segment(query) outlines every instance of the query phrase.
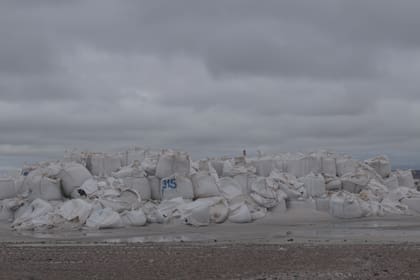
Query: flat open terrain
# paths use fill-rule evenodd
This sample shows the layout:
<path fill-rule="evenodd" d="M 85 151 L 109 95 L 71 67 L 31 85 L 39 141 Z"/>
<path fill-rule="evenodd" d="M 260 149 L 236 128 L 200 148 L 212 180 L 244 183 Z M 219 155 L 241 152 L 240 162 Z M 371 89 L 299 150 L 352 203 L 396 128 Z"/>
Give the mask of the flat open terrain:
<path fill-rule="evenodd" d="M 165 244 L 145 244 L 65 246 L 38 246 L 4 245 L 0 247 L 0 279 L 7 279 L 420 279 L 420 246 L 411 244 L 387 245 L 338 244 L 332 245 L 311 245 L 297 244 L 293 245 L 219 244 Z"/>
<path fill-rule="evenodd" d="M 420 218 L 415 216 L 407 217 L 379 217 L 350 220 L 339 220 L 317 213 L 290 212 L 285 216 L 269 216 L 265 219 L 249 224 L 232 224 L 228 223 L 197 228 L 184 225 L 160 225 L 154 224 L 138 228 L 100 230 L 27 232 L 13 232 L 7 224 L 0 225 L 0 279 L 264 279 L 420 279 Z"/>

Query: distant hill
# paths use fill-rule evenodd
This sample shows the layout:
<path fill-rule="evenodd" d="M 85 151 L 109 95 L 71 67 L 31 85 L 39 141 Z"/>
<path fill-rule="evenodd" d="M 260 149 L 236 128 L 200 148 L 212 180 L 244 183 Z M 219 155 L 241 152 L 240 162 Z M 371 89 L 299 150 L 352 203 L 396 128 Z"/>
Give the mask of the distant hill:
<path fill-rule="evenodd" d="M 413 170 L 412 173 L 413 171 L 413 175 L 414 179 L 419 179 L 420 181 L 420 170 Z"/>

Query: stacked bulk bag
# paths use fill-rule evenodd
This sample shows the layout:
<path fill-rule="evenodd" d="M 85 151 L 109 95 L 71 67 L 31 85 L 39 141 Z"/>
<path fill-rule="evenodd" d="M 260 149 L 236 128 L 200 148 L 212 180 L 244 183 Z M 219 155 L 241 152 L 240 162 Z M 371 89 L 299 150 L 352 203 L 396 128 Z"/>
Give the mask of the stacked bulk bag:
<path fill-rule="evenodd" d="M 223 164 L 223 177 L 234 177 L 238 175 L 249 174 L 254 174 L 256 173 L 256 169 L 252 164 L 248 164 L 248 163 L 245 157 L 235 157 L 237 158 L 225 160 Z"/>
<path fill-rule="evenodd" d="M 239 185 L 241 190 L 244 195 L 246 195 L 250 193 L 252 184 L 257 180 L 258 176 L 257 176 L 253 174 L 246 173 L 242 174 L 239 174 L 233 177 L 234 181 Z"/>
<path fill-rule="evenodd" d="M 159 204 L 155 204 L 150 202 L 143 207 L 143 209 L 146 215 L 148 222 L 165 224 L 170 223 L 179 216 L 179 208 L 186 203 L 182 197 L 178 197 L 166 200 L 162 200 Z"/>
<path fill-rule="evenodd" d="M 114 172 L 120 169 L 122 165 L 121 160 L 121 156 L 117 154 L 115 155 L 111 155 L 105 154 L 103 157 L 103 174 L 100 174 L 104 176 L 109 176 Z"/>
<path fill-rule="evenodd" d="M 326 193 L 326 186 L 324 177 L 320 174 L 316 175 L 312 173 L 310 173 L 301 179 L 302 183 L 303 182 L 307 192 L 307 195 L 311 197 L 319 197 Z"/>
<path fill-rule="evenodd" d="M 340 177 L 346 174 L 351 173 L 355 173 L 357 169 L 358 165 L 357 161 L 349 157 L 340 157 L 336 159 L 336 163 L 337 175 Z"/>
<path fill-rule="evenodd" d="M 141 206 L 141 198 L 139 194 L 135 190 L 127 188 L 128 189 L 121 189 L 121 191 L 110 192 L 107 194 L 102 195 L 102 197 L 97 200 L 98 204 L 103 208 L 109 208 L 119 213 L 124 212 L 122 211 L 136 209 Z"/>
<path fill-rule="evenodd" d="M 180 206 L 179 208 L 181 219 L 187 224 L 197 226 L 205 226 L 211 223 L 222 223 L 226 220 L 228 216 L 229 210 L 227 202 L 224 198 L 220 197 L 211 197 L 205 198 L 198 199 L 194 201 Z"/>
<path fill-rule="evenodd" d="M 408 206 L 403 204 L 399 201 L 392 200 L 388 197 L 385 197 L 381 202 L 382 211 L 384 215 L 409 215 L 410 213 Z"/>
<path fill-rule="evenodd" d="M 146 155 L 145 159 L 141 162 L 140 166 L 142 170 L 144 170 L 147 174 L 149 176 L 156 176 L 156 170 L 159 157 L 159 154 L 146 153 Z"/>
<path fill-rule="evenodd" d="M 98 209 L 93 210 L 92 214 L 89 217 L 86 222 L 86 226 L 90 228 L 102 229 L 111 228 L 118 228 L 123 227 L 124 224 L 119 214 L 111 209 L 110 208 L 106 208 L 102 209 L 98 208 Z"/>
<path fill-rule="evenodd" d="M 13 179 L 15 184 L 15 188 L 18 195 L 27 191 L 28 190 L 24 188 L 24 182 L 26 178 L 26 176 L 24 176 L 20 175 Z"/>
<path fill-rule="evenodd" d="M 265 217 L 267 213 L 267 209 L 259 206 L 254 203 L 256 202 L 245 200 L 244 201 L 229 205 L 229 214 L 228 221 L 234 223 L 249 223 L 256 220 L 261 219 Z"/>
<path fill-rule="evenodd" d="M 142 209 L 138 209 L 136 210 L 124 211 L 124 212 L 120 214 L 121 220 L 124 225 L 129 226 L 144 226 L 147 222 L 147 218 L 145 214 Z"/>
<path fill-rule="evenodd" d="M 269 178 L 260 177 L 252 184 L 251 191 L 250 195 L 257 204 L 263 207 L 268 208 L 272 208 L 280 204 L 285 205 L 285 201 L 288 196 L 281 190 L 280 190 L 278 185 L 273 179 Z"/>
<path fill-rule="evenodd" d="M 376 157 L 369 159 L 364 162 L 371 167 L 383 178 L 387 178 L 391 173 L 391 165 L 388 157 L 383 155 L 381 156 Z"/>
<path fill-rule="evenodd" d="M 202 160 L 197 161 L 199 162 L 194 162 L 192 165 L 193 169 L 194 169 L 197 171 L 202 171 L 213 172 L 217 173 L 217 172 L 213 167 L 211 163 L 208 159 L 204 159 Z"/>
<path fill-rule="evenodd" d="M 42 162 L 25 168 L 20 177 L 0 179 L 0 221 L 15 219 L 13 227 L 17 229 L 41 229 L 64 226 L 107 228 L 126 226 L 141 226 L 147 223 L 184 223 L 195 226 L 204 226 L 227 221 L 235 223 L 247 223 L 263 218 L 269 212 L 284 212 L 296 208 L 325 211 L 338 218 L 353 218 L 376 215 L 395 214 L 420 214 L 420 193 L 415 190 L 413 177 L 410 171 L 390 172 L 390 162 L 384 155 L 360 162 L 347 157 L 325 152 L 307 154 L 266 156 L 252 159 L 244 157 L 212 159 L 192 162 L 187 154 L 165 150 L 160 153 L 139 150 L 129 154 L 120 154 L 111 159 L 105 154 L 88 154 L 80 156 L 82 164 L 89 157 L 88 166 L 95 176 L 107 176 L 103 178 L 95 177 L 81 164 L 69 159 L 62 163 Z M 62 201 L 64 195 L 74 199 Z"/>
<path fill-rule="evenodd" d="M 156 170 L 156 176 L 160 178 L 165 178 L 170 176 L 176 173 L 177 174 L 185 176 L 188 176 L 190 172 L 191 161 L 189 155 L 185 153 L 180 152 L 176 152 L 168 150 L 164 150 L 159 156 L 159 159 L 157 163 Z"/>
<path fill-rule="evenodd" d="M 17 191 L 15 187 L 15 181 L 11 178 L 0 178 L 0 200 L 4 199 L 11 198 L 15 197 L 17 195 Z"/>
<path fill-rule="evenodd" d="M 31 202 L 28 206 L 22 209 L 22 211 L 14 221 L 11 226 L 16 229 L 30 230 L 42 226 L 49 224 L 49 219 L 48 214 L 53 213 L 54 209 L 51 204 L 41 199 L 36 199 Z"/>
<path fill-rule="evenodd" d="M 322 173 L 325 175 L 336 177 L 337 173 L 336 159 L 332 157 L 327 157 L 323 156 L 321 159 L 322 168 Z"/>
<path fill-rule="evenodd" d="M 93 176 L 104 176 L 105 174 L 103 164 L 103 159 L 104 159 L 102 154 L 89 154 L 87 157 L 86 167 Z"/>
<path fill-rule="evenodd" d="M 337 191 L 342 190 L 342 182 L 340 178 L 335 177 L 325 176 L 325 187 L 327 191 Z"/>
<path fill-rule="evenodd" d="M 180 197 L 186 199 L 194 199 L 194 189 L 193 184 L 189 178 L 181 175 L 176 174 L 166 178 L 163 178 L 160 182 L 160 196 L 162 200 L 166 200 L 175 198 Z M 203 185 L 200 186 L 203 187 Z"/>
<path fill-rule="evenodd" d="M 291 174 L 297 177 L 297 178 L 302 177 L 312 172 L 313 173 L 317 174 L 321 172 L 322 164 L 322 162 L 320 158 L 316 156 L 312 155 L 300 155 L 302 156 L 290 157 L 286 160 L 286 171 Z"/>
<path fill-rule="evenodd" d="M 218 177 L 222 177 L 223 175 L 223 171 L 224 161 L 220 160 L 211 160 L 210 162 L 212 167 L 213 167 L 216 172 L 218 176 Z"/>
<path fill-rule="evenodd" d="M 216 196 L 220 196 L 220 193 L 218 185 L 217 178 L 216 178 L 207 172 L 203 171 L 201 171 L 192 175 L 192 181 L 194 189 L 194 194 L 196 198 L 202 198 Z"/>
<path fill-rule="evenodd" d="M 409 209 L 410 210 L 415 213 L 420 213 L 420 195 L 415 195 L 417 196 L 412 196 L 405 198 L 404 197 L 401 201 L 402 204 L 406 205 Z"/>
<path fill-rule="evenodd" d="M 385 179 L 384 178 L 384 183 L 387 187 L 389 190 L 393 190 L 398 188 L 399 187 L 398 176 L 396 174 L 392 173 L 391 173 L 389 177 Z"/>
<path fill-rule="evenodd" d="M 330 199 L 330 203 L 329 210 L 331 215 L 338 218 L 358 218 L 363 216 L 363 212 L 360 201 L 355 195 L 345 191 L 340 191 L 340 192 L 333 194 Z"/>
<path fill-rule="evenodd" d="M 121 167 L 121 157 L 118 155 L 111 155 L 99 153 L 92 153 L 87 156 L 87 159 L 86 166 L 92 175 L 97 176 L 109 176 L 114 172 L 120 169 Z"/>
<path fill-rule="evenodd" d="M 370 180 L 366 188 L 375 198 L 375 200 L 380 201 L 381 201 L 386 197 L 389 192 L 388 188 L 380 182 L 374 179 Z"/>
<path fill-rule="evenodd" d="M 20 176 L 16 181 L 16 183 L 20 184 L 19 191 L 20 193 L 24 194 L 28 193 L 28 199 L 33 200 L 37 198 L 40 198 L 47 201 L 56 200 L 61 200 L 63 196 L 61 185 L 61 181 L 58 175 L 62 171 L 62 167 L 59 163 L 46 162 L 39 164 L 38 168 L 32 170 L 25 173 L 27 176 Z"/>
<path fill-rule="evenodd" d="M 74 151 L 65 151 L 64 158 L 64 162 L 74 162 L 82 164 L 86 164 L 87 154 L 83 152 L 79 152 L 76 150 L 72 150 Z"/>
<path fill-rule="evenodd" d="M 199 199 L 195 201 L 190 203 L 184 206 L 181 211 L 181 218 L 184 222 L 186 224 L 196 226 L 206 226 L 210 224 L 210 209 L 209 205 L 204 203 L 204 204 L 199 203 Z"/>
<path fill-rule="evenodd" d="M 0 200 L 0 222 L 6 221 L 7 222 L 12 222 L 14 217 L 14 212 L 12 208 L 13 206 L 13 201 L 8 201 L 8 199 L 3 199 L 5 200 Z"/>
<path fill-rule="evenodd" d="M 252 161 L 252 165 L 256 168 L 256 174 L 259 176 L 264 177 L 268 177 L 273 169 L 274 165 L 274 160 L 271 158 L 261 158 Z"/>
<path fill-rule="evenodd" d="M 35 173 L 39 175 L 43 175 L 52 178 L 57 178 L 57 177 L 59 173 L 62 169 L 62 164 L 55 162 L 46 162 L 45 165 L 38 169 L 30 173 Z"/>
<path fill-rule="evenodd" d="M 112 173 L 112 176 L 116 178 L 136 177 L 146 177 L 147 175 L 147 173 L 140 167 L 138 162 L 135 162 L 135 163 L 129 166 L 126 166 L 117 171 Z"/>
<path fill-rule="evenodd" d="M 150 184 L 148 178 L 144 177 L 124 177 L 123 180 L 124 185 L 130 189 L 137 191 L 141 197 L 142 200 L 147 200 L 151 199 L 151 189 Z"/>
<path fill-rule="evenodd" d="M 287 195 L 288 199 L 294 200 L 306 198 L 307 197 L 306 190 L 303 183 L 297 180 L 297 179 L 294 175 L 287 173 L 278 172 L 273 171 L 270 175 L 270 178 L 274 180 L 278 185 L 281 190 Z"/>
<path fill-rule="evenodd" d="M 228 220 L 233 223 L 247 223 L 252 222 L 253 218 L 250 210 L 248 206 L 245 202 L 244 202 L 236 204 L 230 205 L 229 210 L 230 214 L 229 215 Z"/>
<path fill-rule="evenodd" d="M 304 176 L 305 174 L 304 159 L 303 155 L 302 157 L 290 158 L 289 157 L 286 161 L 286 172 L 298 178 Z"/>
<path fill-rule="evenodd" d="M 208 198 L 200 199 L 203 201 L 210 204 L 210 210 L 209 212 L 210 216 L 210 222 L 213 223 L 223 223 L 227 218 L 229 213 L 229 209 L 227 201 L 222 197 L 212 197 Z"/>
<path fill-rule="evenodd" d="M 364 216 L 383 216 L 385 212 L 383 207 L 382 202 L 387 195 L 388 191 L 387 187 L 383 185 L 373 178 L 369 183 L 367 187 L 358 194 L 358 198 L 360 199 L 360 203 Z"/>
<path fill-rule="evenodd" d="M 405 206 L 410 210 L 411 214 L 420 213 L 420 192 L 414 189 L 402 186 L 403 187 L 398 187 L 397 189 L 390 191 L 384 199 L 393 203 L 400 203 Z"/>
<path fill-rule="evenodd" d="M 383 178 L 387 178 L 391 173 L 391 164 L 388 157 L 386 156 L 379 156 L 369 159 L 365 160 L 365 164 L 369 165 L 371 167 Z"/>
<path fill-rule="evenodd" d="M 371 178 L 370 177 L 366 172 L 359 171 L 361 172 L 349 173 L 347 173 L 347 174 L 341 177 L 342 185 L 343 190 L 353 193 L 358 193 L 367 186 Z"/>
<path fill-rule="evenodd" d="M 284 156 L 280 155 L 279 155 L 275 157 L 273 161 L 273 169 L 275 169 L 279 171 L 280 172 L 286 172 L 287 170 L 287 166 L 286 161 Z"/>
<path fill-rule="evenodd" d="M 122 166 L 128 166 L 132 164 L 137 161 L 137 162 L 141 163 L 146 157 L 146 152 L 145 150 L 138 147 L 134 147 L 133 149 L 130 149 L 122 153 L 121 154 L 121 160 Z"/>
<path fill-rule="evenodd" d="M 401 170 L 397 170 L 396 173 L 395 173 L 398 179 L 398 182 L 399 186 L 402 186 L 410 188 L 415 188 L 415 184 L 412 172 L 411 170 L 404 170 L 406 171 Z"/>
<path fill-rule="evenodd" d="M 113 172 L 112 175 L 116 178 L 122 179 L 122 181 L 125 186 L 138 192 L 143 200 L 147 200 L 151 199 L 151 188 L 150 183 L 148 178 L 146 172 L 139 167 L 138 162 L 136 162 L 130 166 L 125 167 L 121 168 L 118 172 Z"/>
<path fill-rule="evenodd" d="M 89 172 L 83 165 L 76 163 L 69 163 L 63 165 L 62 170 L 58 173 L 57 177 L 61 179 L 63 193 L 67 196 L 70 196 L 74 189 L 82 186 L 85 181 L 92 178 L 92 176 Z"/>
<path fill-rule="evenodd" d="M 221 195 L 229 202 L 229 204 L 235 203 L 239 201 L 243 200 L 243 193 L 241 190 L 241 185 L 239 185 L 237 181 L 232 178 L 228 177 L 224 177 L 219 179 L 220 191 Z"/>
<path fill-rule="evenodd" d="M 24 181 L 25 188 L 27 188 L 29 192 L 28 200 L 33 200 L 37 198 L 40 198 L 47 201 L 54 200 L 62 200 L 63 196 L 61 188 L 61 179 L 50 178 L 46 176 L 34 174 L 29 174 Z"/>
<path fill-rule="evenodd" d="M 75 222 L 80 224 L 84 224 L 90 215 L 93 209 L 93 205 L 89 203 L 84 200 L 80 199 L 73 199 L 67 201 L 58 209 L 57 213 L 65 219 L 65 220 Z"/>
<path fill-rule="evenodd" d="M 81 187 L 74 190 L 73 191 L 71 195 L 72 198 L 76 198 L 81 196 L 81 193 L 84 194 L 82 193 L 86 194 L 87 197 L 91 197 L 95 195 L 99 190 L 99 182 L 95 179 L 91 178 L 91 179 L 86 180 L 82 185 Z M 81 192 L 78 190 L 84 190 Z"/>
<path fill-rule="evenodd" d="M 223 167 L 222 171 L 223 177 L 232 177 L 236 175 L 236 170 L 234 170 L 234 164 L 231 160 L 227 160 L 223 162 Z M 242 171 L 241 169 L 242 172 L 246 172 L 245 167 Z M 239 173 L 241 173 L 240 171 Z"/>

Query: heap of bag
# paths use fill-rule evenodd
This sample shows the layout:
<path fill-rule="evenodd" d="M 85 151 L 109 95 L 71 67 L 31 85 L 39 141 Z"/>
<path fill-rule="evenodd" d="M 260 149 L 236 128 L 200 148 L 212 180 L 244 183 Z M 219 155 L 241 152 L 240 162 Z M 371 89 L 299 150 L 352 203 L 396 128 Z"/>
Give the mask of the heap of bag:
<path fill-rule="evenodd" d="M 225 222 L 246 223 L 266 217 L 267 211 L 286 212 L 294 208 L 308 208 L 313 210 L 329 212 L 332 216 L 340 218 L 355 218 L 367 216 L 400 215 L 414 215 L 420 213 L 420 194 L 417 190 L 411 171 L 392 171 L 389 159 L 384 155 L 361 162 L 344 155 L 326 152 L 306 154 L 283 154 L 250 158 L 244 157 L 208 159 L 193 162 L 188 154 L 170 150 L 154 151 L 138 149 L 133 149 L 119 154 L 89 153 L 72 153 L 65 156 L 64 160 L 56 162 L 44 162 L 24 167 L 19 176 L 0 179 L 0 220 L 10 222 L 13 229 L 43 229 L 50 228 L 69 229 L 85 227 L 90 228 L 109 228 L 129 226 L 142 226 L 148 223 L 182 223 L 199 226 Z"/>

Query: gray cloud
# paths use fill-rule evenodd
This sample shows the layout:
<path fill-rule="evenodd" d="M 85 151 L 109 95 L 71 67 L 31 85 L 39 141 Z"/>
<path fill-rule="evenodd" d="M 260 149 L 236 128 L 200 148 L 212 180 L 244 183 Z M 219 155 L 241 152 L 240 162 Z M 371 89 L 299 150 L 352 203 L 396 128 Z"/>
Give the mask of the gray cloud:
<path fill-rule="evenodd" d="M 115 1 L 111 0 L 71 1 L 1 1 L 0 6 L 0 130 L 1 166 L 17 165 L 26 156 L 30 159 L 59 157 L 64 149 L 78 147 L 82 149 L 111 150 L 137 144 L 154 148 L 171 147 L 191 151 L 196 158 L 208 155 L 233 154 L 242 150 L 291 151 L 331 148 L 361 157 L 388 152 L 398 165 L 420 166 L 418 147 L 420 110 L 419 78 L 420 66 L 420 40 L 417 35 L 420 25 L 417 14 L 420 4 L 415 1 L 347 1 L 331 0 L 309 1 Z"/>

